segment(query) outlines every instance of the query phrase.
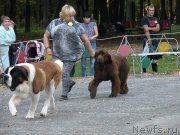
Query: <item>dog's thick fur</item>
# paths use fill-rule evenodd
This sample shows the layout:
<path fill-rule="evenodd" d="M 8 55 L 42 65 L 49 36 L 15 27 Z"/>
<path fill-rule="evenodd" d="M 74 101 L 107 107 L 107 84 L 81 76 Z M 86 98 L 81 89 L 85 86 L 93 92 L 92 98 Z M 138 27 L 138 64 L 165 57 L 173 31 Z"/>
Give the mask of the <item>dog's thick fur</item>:
<path fill-rule="evenodd" d="M 95 52 L 95 56 L 94 71 L 95 69 L 94 79 L 89 83 L 89 87 L 88 88 L 90 93 L 90 97 L 93 98 L 97 97 L 96 96 L 97 88 L 100 82 L 110 80 L 112 83 L 112 90 L 110 95 L 108 96 L 111 97 L 115 97 L 119 94 L 117 93 L 123 94 L 127 94 L 128 92 L 127 80 L 129 72 L 129 66 L 127 61 L 125 57 L 121 57 L 116 55 L 111 55 L 105 50 L 99 50 Z"/>
<path fill-rule="evenodd" d="M 53 94 L 55 90 L 59 85 L 61 81 L 61 77 L 63 64 L 60 60 L 58 60 L 54 62 L 46 61 L 41 61 L 37 63 L 32 64 L 30 63 L 23 63 L 16 65 L 17 66 L 7 68 L 5 72 L 8 77 L 8 78 L 5 83 L 9 87 L 11 91 L 15 91 L 14 95 L 11 98 L 9 102 L 9 109 L 12 115 L 16 116 L 17 111 L 16 107 L 22 100 L 28 98 L 26 97 L 31 97 L 32 101 L 28 112 L 26 116 L 27 119 L 31 119 L 34 118 L 35 111 L 39 100 L 41 91 L 45 90 L 47 94 L 47 98 L 41 111 L 40 115 L 42 116 L 46 116 L 47 114 L 48 108 L 51 102 L 52 108 L 55 108 L 54 98 Z"/>

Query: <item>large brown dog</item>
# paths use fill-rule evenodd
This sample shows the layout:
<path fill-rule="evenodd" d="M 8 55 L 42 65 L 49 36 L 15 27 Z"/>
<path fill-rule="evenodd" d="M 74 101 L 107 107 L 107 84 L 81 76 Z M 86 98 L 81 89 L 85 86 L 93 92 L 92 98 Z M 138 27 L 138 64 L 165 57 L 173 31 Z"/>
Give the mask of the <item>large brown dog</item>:
<path fill-rule="evenodd" d="M 94 79 L 89 83 L 89 87 L 88 88 L 90 93 L 90 97 L 93 98 L 95 98 L 97 90 L 97 88 L 100 82 L 110 80 L 112 83 L 112 90 L 110 95 L 108 96 L 111 97 L 115 97 L 119 94 L 117 93 L 123 94 L 127 94 L 128 91 L 127 80 L 129 72 L 129 66 L 127 61 L 125 57 L 116 56 L 114 55 L 110 55 L 107 51 L 103 50 L 99 50 L 95 52 L 95 58 L 94 71 L 95 69 Z"/>
<path fill-rule="evenodd" d="M 55 91 L 58 87 L 61 81 L 61 77 L 63 64 L 60 60 L 56 60 L 55 62 L 47 61 L 41 61 L 37 63 L 22 63 L 15 65 L 17 66 L 7 68 L 5 72 L 7 77 L 6 78 L 5 84 L 9 87 L 11 91 L 15 91 L 9 102 L 9 109 L 12 115 L 12 116 L 16 116 L 17 112 L 16 106 L 20 104 L 23 100 L 29 97 L 31 97 L 32 101 L 28 112 L 26 116 L 27 119 L 31 119 L 34 118 L 35 113 L 40 97 L 40 95 L 42 91 L 46 91 L 47 95 L 47 98 L 41 111 L 40 115 L 42 116 L 46 116 L 50 105 L 51 103 L 53 110 L 55 107 L 55 100 L 53 95 Z"/>

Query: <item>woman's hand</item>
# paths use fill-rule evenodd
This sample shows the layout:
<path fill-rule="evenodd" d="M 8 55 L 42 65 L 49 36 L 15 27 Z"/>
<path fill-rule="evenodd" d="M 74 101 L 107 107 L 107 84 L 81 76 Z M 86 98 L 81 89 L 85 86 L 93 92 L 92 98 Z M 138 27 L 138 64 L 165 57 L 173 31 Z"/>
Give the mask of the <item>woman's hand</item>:
<path fill-rule="evenodd" d="M 94 57 L 95 55 L 95 54 L 92 50 L 90 53 L 90 57 Z"/>
<path fill-rule="evenodd" d="M 52 55 L 52 51 L 51 48 L 47 47 L 49 48 L 46 48 L 46 53 Z"/>

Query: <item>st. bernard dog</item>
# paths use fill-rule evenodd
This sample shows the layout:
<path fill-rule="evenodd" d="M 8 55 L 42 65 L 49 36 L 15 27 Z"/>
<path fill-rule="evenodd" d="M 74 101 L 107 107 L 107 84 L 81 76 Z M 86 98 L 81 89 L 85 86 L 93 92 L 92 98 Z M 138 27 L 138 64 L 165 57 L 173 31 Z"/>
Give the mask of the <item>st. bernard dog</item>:
<path fill-rule="evenodd" d="M 41 116 L 46 116 L 47 114 L 48 108 L 51 102 L 51 104 L 53 109 L 55 108 L 55 104 L 53 94 L 55 90 L 59 85 L 61 81 L 62 70 L 63 64 L 60 60 L 56 60 L 55 62 L 47 61 L 39 61 L 41 62 L 30 64 L 32 63 L 22 63 L 15 65 L 17 66 L 7 68 L 5 72 L 8 79 L 6 79 L 5 84 L 9 87 L 11 91 L 15 91 L 14 95 L 11 98 L 9 102 L 9 109 L 12 115 L 12 116 L 16 116 L 17 111 L 16 107 L 22 100 L 28 98 L 26 97 L 31 97 L 32 101 L 28 112 L 26 116 L 27 119 L 31 119 L 34 118 L 35 111 L 39 100 L 41 91 L 45 90 L 47 94 L 47 98 L 42 109 L 40 113 Z"/>

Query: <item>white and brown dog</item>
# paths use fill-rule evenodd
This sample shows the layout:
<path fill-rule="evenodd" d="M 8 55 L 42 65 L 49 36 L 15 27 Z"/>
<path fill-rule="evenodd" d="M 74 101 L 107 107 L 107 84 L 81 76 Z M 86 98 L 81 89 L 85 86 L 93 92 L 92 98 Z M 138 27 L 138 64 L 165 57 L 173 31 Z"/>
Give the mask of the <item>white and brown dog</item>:
<path fill-rule="evenodd" d="M 55 90 L 59 85 L 61 81 L 62 70 L 63 64 L 60 60 L 56 60 L 55 62 L 45 61 L 41 61 L 37 63 L 32 64 L 30 63 L 22 63 L 15 65 L 17 66 L 7 68 L 5 72 L 7 77 L 5 84 L 9 87 L 11 91 L 15 91 L 14 95 L 11 98 L 9 102 L 9 109 L 12 115 L 15 116 L 17 112 L 16 105 L 20 104 L 21 101 L 26 98 L 30 96 L 32 98 L 32 102 L 30 106 L 29 110 L 26 116 L 27 119 L 31 119 L 34 118 L 35 111 L 39 100 L 41 91 L 45 90 L 47 94 L 48 95 L 40 114 L 42 116 L 46 116 L 47 114 L 48 108 L 51 102 L 52 108 L 55 108 L 55 105 L 53 93 L 55 92 Z"/>

